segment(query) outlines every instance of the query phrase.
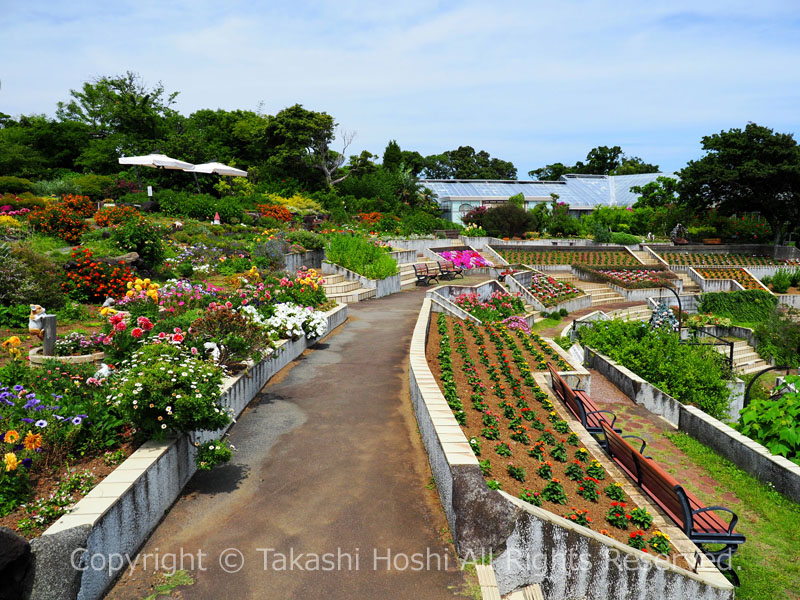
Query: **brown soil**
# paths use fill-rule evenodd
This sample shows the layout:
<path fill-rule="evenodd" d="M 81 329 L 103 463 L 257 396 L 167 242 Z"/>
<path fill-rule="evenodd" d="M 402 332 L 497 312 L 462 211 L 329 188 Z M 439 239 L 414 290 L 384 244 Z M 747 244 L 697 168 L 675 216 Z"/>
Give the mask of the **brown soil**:
<path fill-rule="evenodd" d="M 524 444 L 510 439 L 509 419 L 505 418 L 501 406 L 502 399 L 494 393 L 488 368 L 479 362 L 479 347 L 473 335 L 462 321 L 447 316 L 448 329 L 452 351 L 454 379 L 467 416 L 466 423 L 462 428 L 467 438 L 475 437 L 481 441 L 481 454 L 479 460 L 490 460 L 492 469 L 488 479 L 497 479 L 502 485 L 502 489 L 513 496 L 518 496 L 523 488 L 540 493 L 548 482 L 536 473 L 542 461 L 529 456 L 527 451 L 536 441 L 542 433 L 531 427 L 527 428 L 532 444 Z M 543 500 L 542 507 L 563 517 L 574 509 L 585 510 L 592 519 L 592 529 L 602 532 L 623 543 L 628 543 L 629 535 L 638 528 L 632 525 L 626 530 L 617 529 L 605 520 L 605 515 L 612 506 L 612 500 L 602 491 L 614 481 L 609 476 L 601 480 L 598 489 L 600 494 L 597 502 L 589 501 L 578 495 L 579 483 L 570 480 L 565 473 L 566 466 L 574 462 L 577 446 L 566 445 L 568 456 L 567 462 L 561 463 L 548 456 L 544 458 L 552 464 L 552 477 L 560 481 L 566 493 L 568 503 L 560 505 Z M 468 352 L 486 388 L 484 400 L 499 420 L 500 436 L 498 440 L 487 440 L 482 435 L 484 414 L 473 408 L 470 399 L 472 389 L 463 370 L 464 362 L 457 350 L 457 342 L 454 333 L 453 323 L 462 324 Z M 438 357 L 441 336 L 434 318 L 430 326 L 426 354 L 428 363 L 438 382 L 442 374 Z M 565 440 L 568 434 L 555 433 L 548 418 L 549 413 L 534 397 L 535 388 L 530 388 L 523 384 L 523 396 L 531 409 L 544 424 L 546 429 L 553 431 L 556 441 Z M 525 468 L 526 476 L 524 484 L 516 480 L 507 473 L 507 464 Z M 495 346 L 482 327 L 485 340 L 485 346 L 492 364 L 496 364 Z M 511 351 L 504 342 L 512 376 L 524 381 L 524 377 L 511 359 Z M 499 456 L 494 449 L 501 442 L 507 443 L 512 453 L 511 457 Z M 635 506 L 626 495 L 627 511 L 632 510 Z M 653 526 L 644 533 L 648 542 L 654 530 Z M 508 393 L 505 399 L 511 404 L 516 404 L 512 394 Z M 546 445 L 546 454 L 552 449 L 553 445 Z M 585 471 L 589 462 L 580 464 Z"/>
<path fill-rule="evenodd" d="M 106 465 L 102 456 L 86 457 L 47 471 L 30 475 L 33 486 L 32 500 L 49 496 L 57 489 L 62 476 L 68 468 L 75 472 L 88 470 L 94 475 L 96 486 L 119 465 Z M 41 534 L 49 525 L 26 534 L 20 532 L 17 524 L 20 519 L 26 516 L 25 509 L 19 508 L 5 516 L 0 518 L 0 527 L 7 527 L 26 537 L 32 538 Z M 140 444 L 136 442 L 127 442 L 114 450 L 122 449 L 126 458 L 131 455 Z M 76 493 L 74 497 L 78 500 L 83 496 Z"/>

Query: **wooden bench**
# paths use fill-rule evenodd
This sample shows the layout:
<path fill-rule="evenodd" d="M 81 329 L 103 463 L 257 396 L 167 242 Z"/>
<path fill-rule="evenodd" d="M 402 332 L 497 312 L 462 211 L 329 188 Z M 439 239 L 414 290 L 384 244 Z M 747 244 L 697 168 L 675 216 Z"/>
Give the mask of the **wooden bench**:
<path fill-rule="evenodd" d="M 589 434 L 597 435 L 603 433 L 602 423 L 607 423 L 613 429 L 617 418 L 615 414 L 609 411 L 599 409 L 592 399 L 582 390 L 573 390 L 559 374 L 549 362 L 547 366 L 552 378 L 552 387 L 556 395 L 565 405 L 586 430 Z M 609 423 L 606 415 L 610 416 L 611 420 Z"/>
<path fill-rule="evenodd" d="M 417 278 L 416 285 L 429 285 L 430 281 L 434 280 L 438 282 L 438 274 L 430 270 L 427 264 L 423 263 L 413 265 L 416 278 Z"/>
<path fill-rule="evenodd" d="M 605 448 L 614 462 L 646 492 L 654 501 L 717 566 L 732 573 L 732 577 L 738 585 L 735 572 L 730 571 L 730 559 L 740 545 L 746 541 L 745 536 L 734 531 L 738 518 L 736 514 L 728 508 L 720 506 L 707 507 L 695 496 L 680 485 L 674 478 L 651 459 L 643 455 L 645 445 L 643 440 L 641 450 L 634 449 L 625 438 L 634 438 L 638 436 L 622 436 L 605 422 L 602 425 L 606 440 Z M 703 544 L 723 544 L 724 548 L 713 551 L 702 548 Z M 720 511 L 729 513 L 733 516 L 728 524 L 715 513 Z"/>
<path fill-rule="evenodd" d="M 438 261 L 438 264 L 441 276 L 446 279 L 454 279 L 457 274 L 463 278 L 463 268 L 455 266 L 453 261 Z"/>

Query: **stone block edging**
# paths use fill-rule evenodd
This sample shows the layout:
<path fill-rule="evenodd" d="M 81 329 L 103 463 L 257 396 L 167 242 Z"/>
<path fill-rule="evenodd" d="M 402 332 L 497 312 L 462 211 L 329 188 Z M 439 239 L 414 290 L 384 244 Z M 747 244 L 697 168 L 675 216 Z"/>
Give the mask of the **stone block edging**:
<path fill-rule="evenodd" d="M 38 600 L 69 600 L 62 594 L 63 590 L 47 590 L 48 570 L 58 568 L 62 573 L 74 558 L 70 555 L 51 555 L 47 550 L 48 542 L 56 536 L 66 536 L 76 527 L 90 527 L 86 547 L 86 556 L 106 557 L 105 569 L 85 568 L 83 572 L 73 569 L 74 575 L 79 581 L 78 600 L 99 600 L 125 564 L 121 564 L 115 569 L 110 569 L 110 556 L 129 556 L 131 560 L 196 471 L 194 441 L 201 442 L 218 436 L 222 432 L 195 432 L 195 436 L 181 435 L 158 441 L 147 441 L 75 505 L 74 509 L 50 526 L 32 545 L 43 548 L 43 552 L 36 554 L 36 564 L 31 598 Z M 347 305 L 340 305 L 327 312 L 328 329 L 325 336 L 309 342 L 305 338 L 284 341 L 279 353 L 264 359 L 244 373 L 228 379 L 223 384 L 223 404 L 233 409 L 237 417 L 271 377 L 347 320 Z M 78 553 L 73 564 L 86 568 L 85 559 Z"/>
<path fill-rule="evenodd" d="M 426 297 L 413 332 L 409 358 L 409 383 L 412 403 L 443 508 L 452 532 L 458 553 L 463 557 L 479 557 L 491 551 L 500 594 L 507 594 L 524 585 L 540 583 L 547 597 L 581 597 L 611 600 L 631 600 L 648 597 L 669 599 L 728 600 L 733 599 L 733 586 L 703 557 L 698 573 L 692 573 L 653 556 L 638 551 L 600 534 L 574 524 L 556 515 L 513 498 L 505 493 L 489 490 L 465 435 L 453 416 L 427 363 L 425 352 L 432 300 Z"/>

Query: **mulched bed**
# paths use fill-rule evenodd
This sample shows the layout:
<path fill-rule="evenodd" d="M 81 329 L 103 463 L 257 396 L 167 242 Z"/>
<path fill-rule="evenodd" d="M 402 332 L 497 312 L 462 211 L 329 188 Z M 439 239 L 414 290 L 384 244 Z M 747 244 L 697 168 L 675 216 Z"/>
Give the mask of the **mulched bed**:
<path fill-rule="evenodd" d="M 31 473 L 31 479 L 33 487 L 33 493 L 30 501 L 40 498 L 46 498 L 56 491 L 63 475 L 68 469 L 73 472 L 90 471 L 94 477 L 96 486 L 117 467 L 119 463 L 112 465 L 105 464 L 102 456 L 87 457 L 70 462 L 60 467 L 43 471 L 37 474 Z M 41 534 L 49 525 L 31 532 L 22 533 L 19 529 L 17 524 L 19 520 L 27 516 L 24 508 L 19 508 L 5 516 L 0 518 L 0 527 L 7 527 L 20 534 L 30 539 Z M 112 451 L 122 450 L 124 457 L 120 462 L 131 455 L 141 443 L 129 441 Z M 77 502 L 83 495 L 75 492 L 73 496 Z"/>
<path fill-rule="evenodd" d="M 598 484 L 599 495 L 596 502 L 581 497 L 578 492 L 582 483 L 570 480 L 566 474 L 567 466 L 575 463 L 576 451 L 582 448 L 575 437 L 574 446 L 569 443 L 569 431 L 552 408 L 546 395 L 533 380 L 527 357 L 520 361 L 522 345 L 516 335 L 496 326 L 478 326 L 449 317 L 443 317 L 450 343 L 453 377 L 458 397 L 463 405 L 462 428 L 468 440 L 479 440 L 480 446 L 479 461 L 489 460 L 491 470 L 486 479 L 501 482 L 503 491 L 518 497 L 524 489 L 541 493 L 549 481 L 536 474 L 543 461 L 527 454 L 544 432 L 549 431 L 554 437 L 553 443 L 543 443 L 545 461 L 551 462 L 552 478 L 559 480 L 566 494 L 566 504 L 556 504 L 542 499 L 542 507 L 563 517 L 575 510 L 587 511 L 592 520 L 591 528 L 626 544 L 636 527 L 631 524 L 627 530 L 616 528 L 605 520 L 605 515 L 612 507 L 612 500 L 602 491 L 614 481 L 606 475 Z M 430 367 L 448 401 L 448 394 L 442 383 L 442 371 L 439 355 L 442 336 L 439 331 L 438 319 L 434 318 L 430 326 L 426 355 Z M 498 439 L 492 440 L 486 438 L 485 414 L 476 404 L 481 398 L 497 421 Z M 515 430 L 510 429 L 511 419 L 516 419 L 530 439 L 529 443 L 510 439 Z M 562 439 L 567 452 L 566 463 L 556 460 L 549 454 Z M 514 467 L 522 467 L 526 473 L 524 483 L 510 476 L 506 465 L 513 462 Z M 468 376 L 465 372 L 464 353 L 472 359 L 477 376 Z M 495 446 L 504 442 L 512 452 L 510 457 L 498 455 Z M 536 422 L 521 417 L 524 412 L 532 412 L 544 431 L 532 427 Z M 578 462 L 585 473 L 593 458 L 584 447 L 586 462 Z M 625 496 L 628 512 L 637 507 Z M 649 541 L 655 529 L 651 526 L 644 534 Z M 481 382 L 484 386 L 482 394 L 474 392 Z M 454 410 L 458 418 L 459 410 Z"/>

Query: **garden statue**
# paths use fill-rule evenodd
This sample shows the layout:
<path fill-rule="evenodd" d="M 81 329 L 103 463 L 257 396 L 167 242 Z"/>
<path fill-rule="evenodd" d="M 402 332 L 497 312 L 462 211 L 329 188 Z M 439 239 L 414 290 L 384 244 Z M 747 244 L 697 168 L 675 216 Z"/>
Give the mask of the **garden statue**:
<path fill-rule="evenodd" d="M 671 241 L 675 244 L 687 244 L 688 242 L 687 238 L 688 234 L 686 227 L 679 223 L 678 223 L 672 231 L 671 230 L 670 237 Z"/>
<path fill-rule="evenodd" d="M 213 224 L 218 225 L 220 224 L 220 220 L 219 213 L 215 211 L 215 215 L 213 220 Z"/>
<path fill-rule="evenodd" d="M 45 315 L 45 309 L 39 305 L 31 304 L 30 307 L 31 311 L 29 317 L 29 321 L 28 328 L 31 335 L 42 339 L 43 335 L 43 326 L 42 319 Z"/>

